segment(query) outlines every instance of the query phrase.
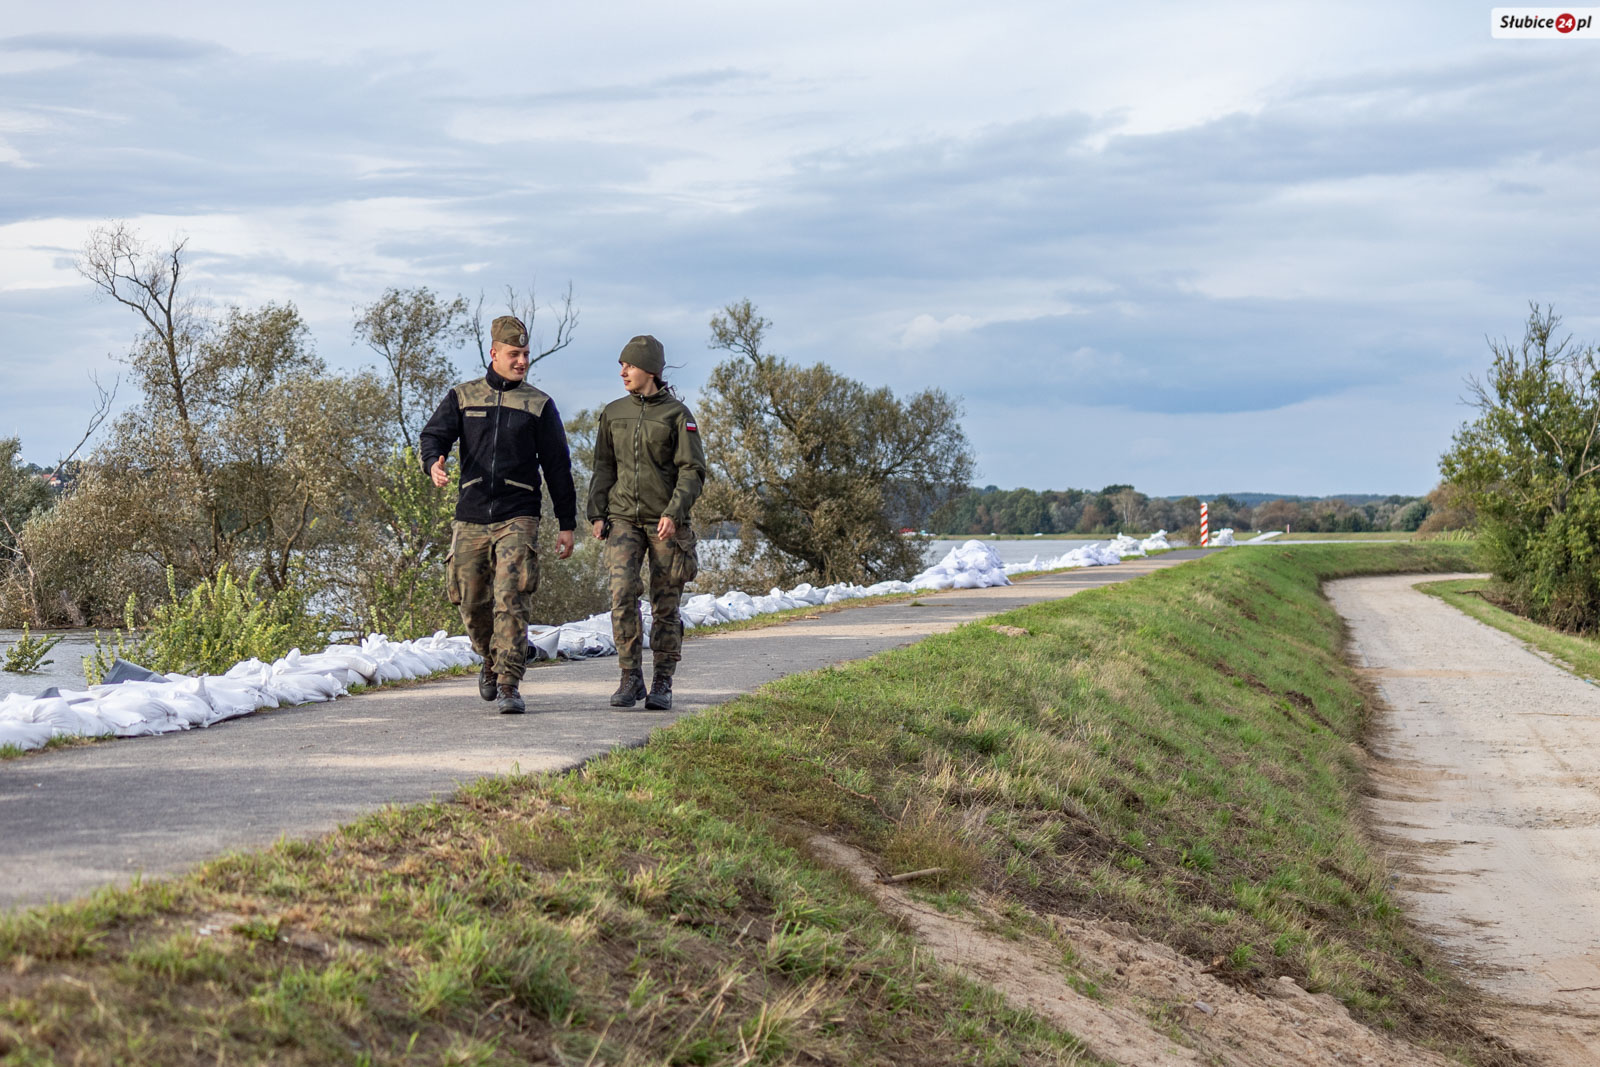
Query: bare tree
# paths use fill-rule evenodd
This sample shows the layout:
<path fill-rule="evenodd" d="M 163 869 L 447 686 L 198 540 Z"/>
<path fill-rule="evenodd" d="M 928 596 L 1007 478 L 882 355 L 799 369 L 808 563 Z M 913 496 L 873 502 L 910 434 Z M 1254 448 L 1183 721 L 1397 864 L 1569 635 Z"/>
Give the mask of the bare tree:
<path fill-rule="evenodd" d="M 162 402 L 169 402 L 183 429 L 182 437 L 194 475 L 203 478 L 205 467 L 190 410 L 189 383 L 195 367 L 197 347 L 208 326 L 191 301 L 180 295 L 187 239 L 175 239 L 169 247 L 155 252 L 121 220 L 93 230 L 76 263 L 77 270 L 101 292 L 134 311 L 145 322 L 146 332 L 129 357 L 147 394 L 154 392 Z"/>
<path fill-rule="evenodd" d="M 110 412 L 120 384 L 120 376 L 115 380 L 109 392 L 101 385 L 97 376 L 91 374 L 90 379 L 98 395 L 96 406 L 87 421 L 85 431 L 72 449 L 61 458 L 47 480 L 52 484 L 57 483 L 66 468 L 98 429 Z"/>
<path fill-rule="evenodd" d="M 382 357 L 389 371 L 389 390 L 395 439 L 406 444 L 414 443 L 428 412 L 442 391 L 452 385 L 459 375 L 451 353 L 464 344 L 474 331 L 466 298 L 459 296 L 448 302 L 426 287 L 411 289 L 388 288 L 373 304 L 358 309 L 354 333 Z"/>
<path fill-rule="evenodd" d="M 536 297 L 535 287 L 531 282 L 525 295 L 509 284 L 505 291 L 506 301 L 505 312 L 517 316 L 530 330 L 531 345 L 530 366 L 567 347 L 571 342 L 579 321 L 579 309 L 575 303 L 573 287 L 570 280 L 558 304 L 548 305 L 549 313 L 555 316 L 555 332 L 550 344 L 545 346 L 542 333 L 535 329 L 540 307 Z M 480 293 L 473 317 L 474 333 L 482 366 L 486 369 L 490 363 L 488 331 L 484 316 L 485 297 Z"/>

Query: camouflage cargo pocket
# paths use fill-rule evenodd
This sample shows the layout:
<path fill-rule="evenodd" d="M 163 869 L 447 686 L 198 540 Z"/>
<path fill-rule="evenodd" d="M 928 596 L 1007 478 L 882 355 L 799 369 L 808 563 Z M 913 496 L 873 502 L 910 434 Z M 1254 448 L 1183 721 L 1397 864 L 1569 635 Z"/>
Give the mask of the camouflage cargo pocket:
<path fill-rule="evenodd" d="M 698 572 L 697 547 L 697 539 L 692 529 L 686 526 L 672 537 L 673 552 L 672 561 L 669 567 L 669 579 L 671 583 L 680 587 L 693 580 Z"/>
<path fill-rule="evenodd" d="M 527 546 L 525 562 L 518 572 L 517 591 L 522 596 L 530 596 L 536 592 L 539 584 L 540 570 L 540 563 L 536 542 Z"/>
<path fill-rule="evenodd" d="M 462 593 L 459 576 L 456 565 L 456 541 L 459 530 L 453 529 L 452 534 L 451 545 L 445 558 L 446 586 L 447 599 L 453 604 L 459 607 L 462 600 Z"/>

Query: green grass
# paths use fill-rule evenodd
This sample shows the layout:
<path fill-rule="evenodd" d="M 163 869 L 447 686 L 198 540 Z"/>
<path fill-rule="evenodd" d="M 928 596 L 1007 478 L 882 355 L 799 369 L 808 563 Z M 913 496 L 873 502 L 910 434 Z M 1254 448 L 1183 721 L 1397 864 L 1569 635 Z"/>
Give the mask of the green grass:
<path fill-rule="evenodd" d="M 1364 531 L 1362 532 L 1294 532 L 1282 534 L 1272 540 L 1283 542 L 1304 541 L 1348 541 L 1352 542 L 1391 541 L 1409 542 L 1417 538 L 1417 533 L 1404 531 Z M 1236 532 L 1236 539 L 1243 540 L 1256 536 L 1258 532 L 1252 531 L 1241 534 Z"/>
<path fill-rule="evenodd" d="M 1493 599 L 1493 582 L 1488 579 L 1461 579 L 1420 584 L 1417 588 L 1448 603 L 1472 617 L 1497 628 L 1553 658 L 1560 666 L 1591 682 L 1600 682 L 1600 642 L 1595 637 L 1564 632 L 1535 622 L 1498 606 Z"/>
<path fill-rule="evenodd" d="M 24 749 L 17 745 L 8 743 L 0 746 L 0 761 L 15 759 L 40 752 L 68 748 L 86 746 L 114 739 L 109 736 L 57 735 L 46 740 L 41 747 L 30 749 Z"/>
<path fill-rule="evenodd" d="M 932 542 L 949 542 L 955 544 L 963 543 L 968 540 L 988 541 L 993 540 L 1028 541 L 1034 540 L 1043 541 L 1059 540 L 1088 542 L 1112 540 L 1116 534 L 1092 534 L 1069 532 L 1067 533 L 1023 534 L 977 534 L 967 535 L 943 534 L 931 536 L 928 540 Z M 1143 537 L 1149 534 L 1130 534 L 1130 536 Z"/>
<path fill-rule="evenodd" d="M 559 1063 L 1089 1063 L 1074 1040 L 933 965 L 842 875 L 812 860 L 803 842 L 824 831 L 866 850 L 886 870 L 945 868 L 916 892 L 950 910 L 986 900 L 1011 933 L 1041 927 L 1050 913 L 1123 920 L 1249 987 L 1284 973 L 1344 1001 L 1359 1017 L 1472 1063 L 1502 1062 L 1500 1051 L 1471 1025 L 1472 994 L 1447 976 L 1428 943 L 1408 929 L 1361 831 L 1359 740 L 1367 713 L 1356 677 L 1341 659 L 1341 623 L 1317 591 L 1320 581 L 1352 574 L 1458 570 L 1470 565 L 1463 545 L 1295 546 L 1280 551 L 1226 553 L 986 620 L 872 659 L 791 678 L 655 733 L 644 747 L 610 754 L 566 775 L 485 779 L 446 803 L 378 812 L 324 838 L 226 857 L 188 876 L 0 919 L 0 1062 Z M 1098 994 L 1103 976 L 1077 972 L 1063 945 L 1065 979 Z M 995 620 L 1028 629 L 1024 637 L 990 630 Z"/>

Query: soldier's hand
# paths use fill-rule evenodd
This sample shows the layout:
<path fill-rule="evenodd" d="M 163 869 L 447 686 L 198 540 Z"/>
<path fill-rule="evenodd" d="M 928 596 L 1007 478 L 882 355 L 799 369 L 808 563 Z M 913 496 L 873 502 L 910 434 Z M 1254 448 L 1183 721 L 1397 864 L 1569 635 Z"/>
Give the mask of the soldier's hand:
<path fill-rule="evenodd" d="M 448 476 L 445 457 L 441 456 L 433 464 L 429 471 L 433 484 L 439 488 L 444 488 L 448 483 Z"/>
<path fill-rule="evenodd" d="M 593 524 L 593 536 L 597 539 L 603 539 L 604 535 L 604 520 L 595 520 Z"/>
<path fill-rule="evenodd" d="M 565 559 L 571 556 L 574 546 L 574 530 L 563 530 L 558 533 L 557 542 L 557 559 Z"/>
<path fill-rule="evenodd" d="M 658 540 L 664 541 L 672 537 L 676 532 L 676 525 L 673 519 L 664 515 L 658 520 L 657 535 Z"/>

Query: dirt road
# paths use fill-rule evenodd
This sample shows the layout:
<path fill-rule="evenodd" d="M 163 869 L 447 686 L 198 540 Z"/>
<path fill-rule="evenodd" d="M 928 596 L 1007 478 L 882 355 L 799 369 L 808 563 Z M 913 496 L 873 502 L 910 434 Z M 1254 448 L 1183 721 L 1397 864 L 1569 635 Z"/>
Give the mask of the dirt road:
<path fill-rule="evenodd" d="M 1519 1006 L 1498 1022 L 1511 1042 L 1559 1064 L 1600 1064 L 1600 690 L 1524 647 L 1521 642 L 1411 588 L 1423 578 L 1412 576 L 1351 579 L 1330 584 L 1325 591 L 1349 626 L 1352 660 L 1372 682 L 1386 707 L 1373 733 L 1376 794 L 1370 803 L 1376 831 L 1392 843 L 1394 868 L 1409 911 L 1485 989 Z"/>

